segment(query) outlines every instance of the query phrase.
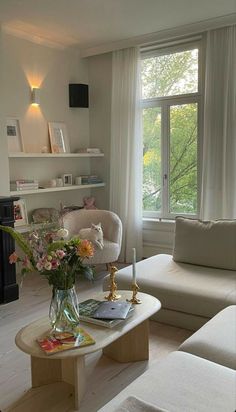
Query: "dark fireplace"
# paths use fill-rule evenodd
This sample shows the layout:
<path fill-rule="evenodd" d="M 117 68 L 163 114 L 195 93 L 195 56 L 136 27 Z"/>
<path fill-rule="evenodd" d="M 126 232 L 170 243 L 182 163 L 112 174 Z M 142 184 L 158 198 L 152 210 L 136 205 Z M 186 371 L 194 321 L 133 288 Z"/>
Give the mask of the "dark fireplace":
<path fill-rule="evenodd" d="M 16 271 L 15 264 L 9 264 L 9 256 L 15 249 L 15 242 L 9 234 L 4 232 L 0 229 L 0 303 L 7 303 L 12 301 L 18 299 L 19 293 L 18 285 L 16 282 Z M 14 227 L 14 218 L 13 201 L 20 199 L 17 197 L 0 197 L 0 223 L 1 225 Z"/>

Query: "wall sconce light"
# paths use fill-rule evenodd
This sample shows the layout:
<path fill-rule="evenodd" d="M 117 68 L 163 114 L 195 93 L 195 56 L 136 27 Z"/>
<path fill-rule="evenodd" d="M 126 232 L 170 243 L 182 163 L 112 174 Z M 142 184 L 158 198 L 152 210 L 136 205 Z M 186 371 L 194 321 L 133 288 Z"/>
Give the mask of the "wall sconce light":
<path fill-rule="evenodd" d="M 33 86 L 31 93 L 31 104 L 35 106 L 39 106 L 40 104 L 40 89 L 38 88 L 34 88 Z"/>

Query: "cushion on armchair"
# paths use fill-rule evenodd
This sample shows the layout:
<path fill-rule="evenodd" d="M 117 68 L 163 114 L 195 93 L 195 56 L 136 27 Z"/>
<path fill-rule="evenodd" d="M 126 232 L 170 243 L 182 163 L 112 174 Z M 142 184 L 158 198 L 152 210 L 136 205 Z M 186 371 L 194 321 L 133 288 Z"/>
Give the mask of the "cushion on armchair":
<path fill-rule="evenodd" d="M 82 210 L 78 210 L 72 211 L 63 216 L 63 223 L 64 227 L 69 231 L 69 237 L 72 237 L 78 235 L 81 229 L 90 227 L 92 223 L 96 225 L 101 224 L 103 231 L 104 237 L 103 239 L 104 247 L 100 249 L 96 247 L 94 256 L 88 260 L 84 260 L 84 264 L 91 264 L 91 265 L 104 263 L 108 263 L 115 262 L 118 258 L 120 251 L 122 239 L 122 224 L 120 218 L 114 213 L 110 211 L 104 210 L 88 210 L 84 209 Z"/>
<path fill-rule="evenodd" d="M 175 238 L 173 254 L 173 259 L 177 262 L 181 262 L 204 266 L 214 267 L 231 270 L 236 270 L 236 220 L 226 220 L 204 221 L 181 217 L 176 217 Z"/>

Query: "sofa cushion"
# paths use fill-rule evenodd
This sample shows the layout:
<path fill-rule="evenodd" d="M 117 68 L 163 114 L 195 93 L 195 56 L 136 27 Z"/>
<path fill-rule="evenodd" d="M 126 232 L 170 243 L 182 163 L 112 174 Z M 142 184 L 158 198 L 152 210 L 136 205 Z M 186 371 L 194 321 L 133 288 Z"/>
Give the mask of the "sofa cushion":
<path fill-rule="evenodd" d="M 86 265 L 87 264 L 91 265 L 103 263 L 108 263 L 112 262 L 116 260 L 119 253 L 120 247 L 118 243 L 115 243 L 110 241 L 105 238 L 103 240 L 104 245 L 104 249 L 99 249 L 99 248 L 95 246 L 95 251 L 94 256 L 88 259 L 84 259 L 84 264 Z"/>
<path fill-rule="evenodd" d="M 176 218 L 174 249 L 173 252 L 173 258 L 175 261 L 193 264 L 219 268 L 230 270 L 236 270 L 236 220 L 203 221 L 199 220 L 180 217 Z"/>
<path fill-rule="evenodd" d="M 145 402 L 149 402 L 161 409 L 166 409 L 170 412 L 188 412 L 192 411 L 205 412 L 233 412 L 236 408 L 236 372 L 233 370 L 187 353 L 181 352 L 173 352 L 160 362 L 156 362 L 151 368 L 129 385 L 106 405 L 98 411 L 101 412 L 112 412 L 116 410 L 117 406 L 129 396 L 137 396 Z"/>
<path fill-rule="evenodd" d="M 230 306 L 220 312 L 183 343 L 179 348 L 179 350 L 187 352 L 231 368 L 236 369 L 236 305 Z"/>
<path fill-rule="evenodd" d="M 236 272 L 221 269 L 217 269 L 182 263 L 178 263 L 173 260 L 171 255 L 160 254 L 138 262 L 136 266 L 137 281 L 141 291 L 152 295 L 158 298 L 161 302 L 162 308 L 201 316 L 210 318 L 221 310 L 230 305 L 236 304 Z M 116 277 L 119 289 L 130 289 L 132 278 L 132 265 L 119 270 Z"/>

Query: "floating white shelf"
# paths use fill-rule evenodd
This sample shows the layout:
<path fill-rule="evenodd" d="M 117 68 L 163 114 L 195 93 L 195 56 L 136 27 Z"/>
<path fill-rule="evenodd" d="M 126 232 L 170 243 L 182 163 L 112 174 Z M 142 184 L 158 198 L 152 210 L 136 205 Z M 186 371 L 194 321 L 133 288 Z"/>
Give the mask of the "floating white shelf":
<path fill-rule="evenodd" d="M 83 158 L 100 157 L 104 157 L 104 153 L 60 153 L 56 154 L 50 153 L 9 153 L 9 158 Z"/>
<path fill-rule="evenodd" d="M 38 229 L 45 227 L 45 223 L 39 224 L 35 224 L 34 223 L 30 224 L 21 226 L 18 226 L 14 227 L 15 231 L 19 232 L 20 233 L 26 233 L 32 230 L 33 229 L 37 230 Z M 47 222 L 47 227 L 50 227 L 51 224 L 50 223 L 48 224 Z"/>
<path fill-rule="evenodd" d="M 64 191 L 77 190 L 92 188 L 104 187 L 105 185 L 105 183 L 96 183 L 98 184 L 94 184 L 74 185 L 61 187 L 45 188 L 43 189 L 29 190 L 11 191 L 10 194 L 13 195 L 19 195 L 17 196 L 25 195 L 42 194 L 52 192 Z"/>

